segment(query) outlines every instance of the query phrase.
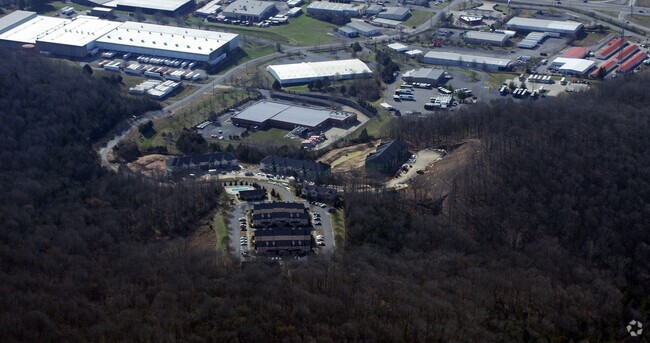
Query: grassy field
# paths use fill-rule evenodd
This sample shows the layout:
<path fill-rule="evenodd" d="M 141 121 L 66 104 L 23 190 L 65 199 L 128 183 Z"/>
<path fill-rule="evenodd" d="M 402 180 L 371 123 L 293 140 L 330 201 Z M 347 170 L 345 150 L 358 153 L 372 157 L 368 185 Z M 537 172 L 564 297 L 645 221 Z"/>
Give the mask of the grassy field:
<path fill-rule="evenodd" d="M 572 44 L 575 46 L 582 47 L 589 47 L 595 45 L 609 34 L 609 32 L 590 32 L 583 38 L 582 38 L 574 40 Z"/>
<path fill-rule="evenodd" d="M 214 23 L 202 22 L 201 25 L 204 26 L 221 29 L 226 32 L 238 33 L 245 35 L 252 35 L 283 44 L 294 45 L 311 45 L 332 43 L 333 37 L 332 32 L 336 26 L 327 22 L 319 21 L 304 14 L 297 18 L 291 19 L 287 25 L 274 26 L 267 28 L 263 28 L 239 26 L 220 23 Z M 186 23 L 196 25 L 200 22 L 195 18 L 191 18 Z"/>
<path fill-rule="evenodd" d="M 501 87 L 504 82 L 508 79 L 512 79 L 518 76 L 517 74 L 511 73 L 488 73 L 488 77 L 486 81 L 486 85 L 492 89 L 497 89 Z"/>
<path fill-rule="evenodd" d="M 417 26 L 423 23 L 431 18 L 433 14 L 432 12 L 424 11 L 420 11 L 416 10 L 416 11 L 411 12 L 411 15 L 403 24 L 408 27 Z"/>
<path fill-rule="evenodd" d="M 345 244 L 345 231 L 344 214 L 342 210 L 338 210 L 332 214 L 332 224 L 334 232 L 334 236 L 337 248 L 343 248 Z"/>
<path fill-rule="evenodd" d="M 75 3 L 66 3 L 59 1 L 53 1 L 46 5 L 42 10 L 38 11 L 40 15 L 41 14 L 52 16 L 59 16 L 62 8 L 70 6 L 74 7 L 77 14 L 84 14 L 85 16 L 85 11 L 91 9 L 91 7 L 85 6 L 80 5 Z M 67 16 L 61 15 L 61 17 L 65 18 Z"/>
<path fill-rule="evenodd" d="M 363 126 L 358 129 L 350 135 L 350 138 L 354 138 L 358 137 L 364 127 L 366 129 L 369 135 L 375 138 L 383 138 L 388 136 L 388 129 L 389 125 L 394 118 L 391 114 L 385 114 L 380 111 L 378 115 L 372 118 Z M 374 105 L 378 106 L 377 104 Z"/>
<path fill-rule="evenodd" d="M 214 228 L 217 239 L 217 249 L 219 249 L 227 252 L 229 249 L 230 240 L 227 223 L 226 216 L 224 211 L 217 211 L 213 218 L 213 222 L 212 225 Z"/>
<path fill-rule="evenodd" d="M 629 21 L 638 25 L 639 25 L 650 28 L 650 16 L 638 15 L 632 15 L 626 17 Z"/>
<path fill-rule="evenodd" d="M 299 141 L 286 138 L 284 136 L 290 132 L 287 130 L 283 130 L 275 128 L 271 128 L 266 130 L 261 130 L 253 133 L 249 136 L 245 138 L 241 139 L 241 142 L 247 143 L 251 143 L 253 145 L 277 145 L 277 143 L 297 146 L 299 143 Z"/>

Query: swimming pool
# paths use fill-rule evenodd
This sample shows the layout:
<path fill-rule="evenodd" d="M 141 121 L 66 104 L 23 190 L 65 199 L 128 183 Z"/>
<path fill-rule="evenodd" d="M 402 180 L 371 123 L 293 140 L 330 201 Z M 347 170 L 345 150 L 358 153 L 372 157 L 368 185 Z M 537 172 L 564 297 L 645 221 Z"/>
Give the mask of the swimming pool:
<path fill-rule="evenodd" d="M 229 191 L 234 194 L 238 194 L 241 191 L 251 190 L 254 188 L 252 187 L 232 187 L 234 188 L 230 188 Z"/>

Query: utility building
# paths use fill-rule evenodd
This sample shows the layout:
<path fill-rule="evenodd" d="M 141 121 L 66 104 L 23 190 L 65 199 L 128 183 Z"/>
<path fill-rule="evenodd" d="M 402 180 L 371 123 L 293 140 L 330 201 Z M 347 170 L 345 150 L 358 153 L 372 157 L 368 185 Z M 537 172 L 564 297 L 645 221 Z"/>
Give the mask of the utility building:
<path fill-rule="evenodd" d="M 377 14 L 377 17 L 391 20 L 402 21 L 406 20 L 410 15 L 410 10 L 406 7 L 386 7 L 385 10 Z"/>
<path fill-rule="evenodd" d="M 463 39 L 468 42 L 475 44 L 486 44 L 490 45 L 503 46 L 507 44 L 509 40 L 509 36 L 504 33 L 485 32 L 473 31 L 469 31 L 463 35 Z"/>
<path fill-rule="evenodd" d="M 424 83 L 429 84 L 433 86 L 437 86 L 444 83 L 445 78 L 444 75 L 445 75 L 444 70 L 435 68 L 419 68 L 421 69 L 407 71 L 403 74 L 402 78 L 405 82 L 414 83 Z"/>
<path fill-rule="evenodd" d="M 227 6 L 223 11 L 224 16 L 231 19 L 258 22 L 265 20 L 278 12 L 274 2 L 267 1 L 245 0 L 238 0 Z"/>

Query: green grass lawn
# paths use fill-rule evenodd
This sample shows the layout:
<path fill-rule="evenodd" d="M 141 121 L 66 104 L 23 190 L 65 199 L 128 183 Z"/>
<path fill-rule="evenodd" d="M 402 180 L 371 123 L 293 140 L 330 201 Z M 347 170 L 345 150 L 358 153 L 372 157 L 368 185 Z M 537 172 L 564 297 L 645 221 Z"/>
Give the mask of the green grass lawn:
<path fill-rule="evenodd" d="M 403 23 L 403 25 L 408 27 L 417 26 L 421 24 L 430 19 L 433 15 L 433 13 L 428 11 L 420 11 L 416 10 L 411 12 L 411 16 Z"/>
<path fill-rule="evenodd" d="M 286 138 L 285 139 L 285 135 L 289 133 L 289 131 L 276 128 L 270 128 L 266 130 L 261 130 L 253 133 L 249 136 L 240 140 L 244 143 L 251 143 L 254 145 L 271 145 L 284 144 L 297 146 L 299 143 L 299 141 Z"/>
<path fill-rule="evenodd" d="M 53 1 L 46 5 L 39 13 L 50 16 L 55 16 L 59 15 L 62 8 L 70 6 L 74 8 L 77 14 L 84 14 L 85 16 L 85 11 L 91 9 L 91 7 L 80 5 L 76 3 L 66 3 L 59 1 Z M 62 18 L 67 16 L 61 15 Z"/>
<path fill-rule="evenodd" d="M 342 210 L 338 210 L 332 214 L 332 225 L 333 227 L 336 245 L 341 249 L 345 244 L 345 231 L 344 214 Z"/>
<path fill-rule="evenodd" d="M 379 114 L 372 118 L 364 125 L 351 134 L 349 138 L 357 138 L 361 132 L 365 128 L 367 131 L 369 136 L 376 138 L 383 138 L 388 136 L 388 129 L 389 125 L 394 118 L 390 113 L 384 113 L 383 111 L 379 111 Z M 374 106 L 379 107 L 378 103 L 383 102 L 380 99 Z"/>
<path fill-rule="evenodd" d="M 295 45 L 311 45 L 332 43 L 334 35 L 330 35 L 336 26 L 326 22 L 320 21 L 303 14 L 297 18 L 291 19 L 288 24 L 284 25 L 273 26 L 268 28 L 263 28 L 239 26 L 220 23 L 215 23 L 201 22 L 202 26 L 222 29 L 227 32 L 231 32 L 246 35 L 253 35 L 257 37 L 274 41 L 282 44 Z M 198 25 L 199 19 L 195 18 L 191 18 L 186 22 L 189 24 Z"/>
<path fill-rule="evenodd" d="M 518 75 L 514 73 L 488 73 L 488 79 L 487 77 L 486 85 L 492 89 L 497 89 L 501 87 L 504 82 L 508 79 L 512 79 L 518 77 Z"/>
<path fill-rule="evenodd" d="M 217 249 L 219 249 L 227 252 L 229 249 L 230 240 L 227 223 L 226 216 L 224 211 L 217 211 L 213 218 L 213 222 L 212 225 L 214 228 L 217 239 Z"/>
<path fill-rule="evenodd" d="M 639 25 L 650 28 L 650 16 L 638 15 L 634 14 L 636 15 L 626 16 L 627 20 L 638 25 Z"/>

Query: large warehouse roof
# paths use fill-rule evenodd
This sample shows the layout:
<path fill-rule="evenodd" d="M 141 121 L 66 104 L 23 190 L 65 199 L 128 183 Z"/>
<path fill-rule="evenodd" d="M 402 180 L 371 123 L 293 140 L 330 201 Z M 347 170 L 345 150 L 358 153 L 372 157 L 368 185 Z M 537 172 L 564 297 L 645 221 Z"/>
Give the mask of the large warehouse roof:
<path fill-rule="evenodd" d="M 191 0 L 124 0 L 114 0 L 102 4 L 103 6 L 110 7 L 118 7 L 118 6 L 139 8 L 152 10 L 167 11 L 175 11 L 187 4 Z"/>
<path fill-rule="evenodd" d="M 336 75 L 345 76 L 358 74 L 371 73 L 371 71 L 366 64 L 358 59 L 349 59 L 347 60 L 338 60 L 322 62 L 308 62 L 279 65 L 271 65 L 267 67 L 270 73 L 281 82 L 290 82 L 293 80 L 299 80 L 313 78 L 333 77 Z"/>
<path fill-rule="evenodd" d="M 444 70 L 435 68 L 418 68 L 420 69 L 407 71 L 403 74 L 402 78 L 410 78 L 408 77 L 417 78 L 425 78 L 429 79 L 436 80 L 440 79 L 444 74 Z"/>
<path fill-rule="evenodd" d="M 451 61 L 457 61 L 470 62 L 480 64 L 484 63 L 502 68 L 506 68 L 511 62 L 511 60 L 505 59 L 496 58 L 474 55 L 461 54 L 457 53 L 450 52 L 436 51 L 431 51 L 424 55 L 424 59 L 437 59 Z"/>
<path fill-rule="evenodd" d="M 38 39 L 38 41 L 46 43 L 64 44 L 71 46 L 85 46 L 94 41 L 98 38 L 120 26 L 119 22 L 110 21 L 88 16 L 79 16 L 64 25 L 54 30 L 50 33 Z"/>
<path fill-rule="evenodd" d="M 359 7 L 353 4 L 339 3 L 321 1 L 317 1 L 311 3 L 308 7 L 308 9 L 317 9 L 333 11 L 358 11 Z"/>
<path fill-rule="evenodd" d="M 11 13 L 1 18 L 0 19 L 0 34 L 28 20 L 36 17 L 36 12 L 23 11 L 19 10 Z"/>
<path fill-rule="evenodd" d="M 5 32 L 0 35 L 0 40 L 22 43 L 29 43 L 34 44 L 36 40 L 44 35 L 57 29 L 70 22 L 70 20 L 66 19 L 42 16 L 38 16 L 17 26 Z"/>
<path fill-rule="evenodd" d="M 263 14 L 271 8 L 275 6 L 274 2 L 267 1 L 245 0 L 238 0 L 231 4 L 226 7 L 222 12 L 235 13 L 255 16 L 259 16 Z"/>
<path fill-rule="evenodd" d="M 542 19 L 515 17 L 507 22 L 506 26 L 509 28 L 535 30 L 549 32 L 559 32 L 570 33 L 579 31 L 583 24 L 575 21 L 559 21 Z"/>
<path fill-rule="evenodd" d="M 272 101 L 261 101 L 247 108 L 232 118 L 254 122 L 263 123 L 271 119 L 278 122 L 290 123 L 296 125 L 310 127 L 316 127 L 330 118 L 341 119 L 345 119 L 349 114 L 339 112 L 280 103 Z"/>
<path fill-rule="evenodd" d="M 237 37 L 237 34 L 219 32 L 176 27 L 134 22 L 125 22 L 115 29 L 97 40 L 98 43 L 108 43 L 162 50 L 171 50 L 179 52 L 206 55 L 228 43 Z"/>

